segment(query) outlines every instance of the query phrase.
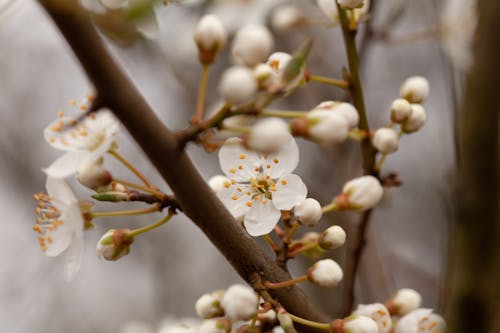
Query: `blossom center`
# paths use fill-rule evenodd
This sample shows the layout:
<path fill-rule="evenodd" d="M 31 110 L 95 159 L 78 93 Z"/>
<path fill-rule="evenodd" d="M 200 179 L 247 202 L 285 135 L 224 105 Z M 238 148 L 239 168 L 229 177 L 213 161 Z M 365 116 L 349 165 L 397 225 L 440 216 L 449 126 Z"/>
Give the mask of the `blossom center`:
<path fill-rule="evenodd" d="M 39 240 L 39 244 L 41 248 L 45 253 L 49 244 L 53 243 L 53 239 L 47 233 L 57 230 L 56 229 L 65 223 L 60 219 L 61 215 L 61 211 L 53 205 L 51 197 L 43 193 L 34 194 L 34 198 L 37 202 L 37 206 L 35 209 L 35 211 L 38 216 L 35 224 L 32 229 L 40 234 Z"/>

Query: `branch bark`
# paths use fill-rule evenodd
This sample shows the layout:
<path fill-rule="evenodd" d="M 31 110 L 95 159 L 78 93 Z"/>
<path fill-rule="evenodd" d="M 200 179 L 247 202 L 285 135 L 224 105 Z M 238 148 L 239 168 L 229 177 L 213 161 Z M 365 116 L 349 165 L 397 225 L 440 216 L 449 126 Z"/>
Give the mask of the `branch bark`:
<path fill-rule="evenodd" d="M 94 27 L 89 16 L 79 5 L 77 0 L 40 0 L 41 4 L 52 18 L 68 42 L 96 89 L 102 103 L 113 111 L 145 153 L 174 192 L 183 211 L 205 234 L 230 263 L 243 279 L 249 282 L 253 274 L 258 273 L 266 280 L 277 282 L 290 279 L 289 274 L 280 268 L 259 248 L 255 242 L 237 223 L 207 185 L 179 144 L 177 137 L 158 119 L 150 107 L 111 56 Z M 302 291 L 295 286 L 281 290 L 272 291 L 274 295 L 288 312 L 314 321 L 327 322 L 331 319 L 312 304 Z"/>

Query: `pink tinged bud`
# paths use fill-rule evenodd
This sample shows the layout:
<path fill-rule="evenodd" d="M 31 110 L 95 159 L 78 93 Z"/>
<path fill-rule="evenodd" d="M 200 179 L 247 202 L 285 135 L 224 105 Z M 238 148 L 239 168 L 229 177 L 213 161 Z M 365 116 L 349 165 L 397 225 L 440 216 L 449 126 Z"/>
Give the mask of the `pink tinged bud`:
<path fill-rule="evenodd" d="M 318 223 L 322 216 L 322 209 L 320 203 L 316 200 L 312 198 L 307 198 L 299 204 L 294 207 L 294 214 L 299 223 L 308 226 L 312 227 Z"/>
<path fill-rule="evenodd" d="M 307 270 L 307 275 L 310 281 L 323 287 L 331 288 L 336 287 L 343 277 L 343 271 L 337 263 L 331 259 L 325 259 L 317 262 Z"/>
<path fill-rule="evenodd" d="M 130 252 L 130 245 L 134 242 L 134 237 L 130 235 L 130 229 L 111 229 L 102 236 L 97 245 L 96 252 L 99 258 L 111 261 L 115 261 L 121 258 L 126 255 Z"/>
<path fill-rule="evenodd" d="M 221 302 L 221 305 L 228 319 L 236 321 L 243 321 L 252 319 L 256 314 L 258 303 L 258 297 L 251 288 L 241 285 L 234 285 L 229 288 L 225 292 Z"/>
<path fill-rule="evenodd" d="M 428 97 L 429 91 L 429 84 L 427 79 L 421 76 L 413 76 L 405 80 L 401 86 L 400 91 L 400 97 L 405 99 L 412 103 L 421 103 Z"/>
<path fill-rule="evenodd" d="M 223 291 L 220 291 L 202 295 L 196 302 L 195 307 L 197 314 L 202 318 L 206 319 L 218 317 L 224 315 L 224 311 L 221 307 L 220 303 L 224 294 Z"/>
<path fill-rule="evenodd" d="M 243 27 L 236 32 L 232 47 L 232 57 L 239 63 L 251 67 L 256 65 L 265 61 L 271 52 L 274 46 L 274 40 L 272 35 L 266 27 L 259 25 L 255 25 L 251 24 Z"/>
<path fill-rule="evenodd" d="M 372 143 L 375 148 L 382 153 L 387 154 L 393 153 L 393 152 L 397 151 L 399 142 L 399 138 L 397 133 L 393 129 L 387 128 L 379 128 L 375 133 L 372 139 Z"/>
<path fill-rule="evenodd" d="M 375 321 L 369 317 L 357 315 L 354 315 L 349 317 L 344 320 L 343 333 L 378 333 L 378 327 Z"/>
<path fill-rule="evenodd" d="M 343 8 L 346 9 L 350 9 L 359 8 L 363 6 L 364 2 L 364 0 L 338 0 L 339 5 Z"/>
<path fill-rule="evenodd" d="M 412 133 L 418 131 L 425 124 L 426 118 L 426 112 L 424 108 L 419 104 L 411 104 L 411 107 L 412 111 L 409 117 L 403 122 L 402 126 L 402 130 L 406 133 Z"/>
<path fill-rule="evenodd" d="M 275 153 L 279 151 L 293 139 L 290 133 L 289 125 L 283 120 L 279 118 L 268 118 L 259 121 L 253 126 L 249 135 L 244 141 L 245 146 L 250 149 L 266 154 L 271 153 Z"/>
<path fill-rule="evenodd" d="M 323 249 L 328 250 L 333 250 L 338 248 L 344 245 L 346 238 L 346 234 L 344 230 L 339 226 L 332 226 L 325 230 L 321 235 L 318 241 L 319 246 Z"/>
<path fill-rule="evenodd" d="M 343 197 L 344 201 L 339 208 L 342 209 L 351 209 L 359 211 L 362 211 L 370 209 L 376 206 L 382 198 L 383 194 L 383 188 L 378 179 L 372 176 L 363 176 L 354 179 L 346 183 L 343 188 L 342 193 L 339 197 Z"/>
<path fill-rule="evenodd" d="M 250 102 L 256 95 L 258 87 L 258 81 L 255 79 L 251 70 L 245 67 L 239 66 L 233 66 L 225 71 L 219 84 L 219 90 L 224 100 L 234 105 L 241 105 Z"/>
<path fill-rule="evenodd" d="M 201 62 L 209 64 L 213 62 L 217 53 L 223 48 L 227 40 L 227 32 L 218 18 L 214 15 L 206 15 L 201 18 L 196 27 L 194 33 L 194 39 L 199 49 Z"/>
<path fill-rule="evenodd" d="M 410 115 L 412 111 L 411 106 L 411 104 L 405 99 L 397 99 L 392 102 L 390 113 L 391 111 L 391 120 L 395 123 L 403 123 Z"/>
<path fill-rule="evenodd" d="M 77 178 L 80 183 L 84 186 L 90 189 L 94 190 L 98 190 L 98 189 L 108 185 L 112 182 L 113 178 L 110 172 L 103 168 L 102 160 L 100 161 L 94 161 L 86 163 L 78 170 L 77 174 Z"/>
<path fill-rule="evenodd" d="M 393 298 L 387 302 L 386 306 L 393 315 L 397 315 L 401 316 L 415 310 L 420 307 L 422 300 L 421 295 L 415 290 L 407 288 L 404 288 L 397 291 Z"/>

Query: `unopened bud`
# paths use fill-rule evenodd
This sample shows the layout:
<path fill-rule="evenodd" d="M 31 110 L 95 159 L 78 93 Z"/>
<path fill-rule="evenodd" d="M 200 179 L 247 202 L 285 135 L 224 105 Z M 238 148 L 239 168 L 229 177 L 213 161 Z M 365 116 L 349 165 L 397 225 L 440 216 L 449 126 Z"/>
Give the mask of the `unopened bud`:
<path fill-rule="evenodd" d="M 274 39 L 268 29 L 264 26 L 251 24 L 243 27 L 236 32 L 232 47 L 232 54 L 235 60 L 244 65 L 252 67 L 259 63 L 264 62 L 271 52 L 274 46 Z"/>
<path fill-rule="evenodd" d="M 343 277 L 343 272 L 340 266 L 336 262 L 331 259 L 325 259 L 317 262 L 307 270 L 307 276 L 310 281 L 323 287 L 330 287 L 328 288 L 336 287 Z"/>
<path fill-rule="evenodd" d="M 97 245 L 96 251 L 98 258 L 113 261 L 117 260 L 126 255 L 130 252 L 130 245 L 134 242 L 134 237 L 130 233 L 130 229 L 111 229 L 102 236 Z"/>
<path fill-rule="evenodd" d="M 406 133 L 412 133 L 418 131 L 425 124 L 426 118 L 426 112 L 424 108 L 419 104 L 411 104 L 411 107 L 412 111 L 409 117 L 403 122 L 402 126 L 402 130 Z"/>
<path fill-rule="evenodd" d="M 219 85 L 219 91 L 223 98 L 228 102 L 234 105 L 239 105 L 250 102 L 256 95 L 258 87 L 258 83 L 250 69 L 242 66 L 233 66 L 224 72 Z"/>
<path fill-rule="evenodd" d="M 204 294 L 196 301 L 195 307 L 197 314 L 202 318 L 207 319 L 222 316 L 224 315 L 224 311 L 221 307 L 220 303 L 224 294 L 224 291 L 216 291 L 216 292 Z"/>
<path fill-rule="evenodd" d="M 371 319 L 375 321 L 378 327 L 378 333 L 387 333 L 391 332 L 392 326 L 392 320 L 389 312 L 387 308 L 383 304 L 379 303 L 372 303 L 374 304 L 362 305 L 361 303 L 353 313 L 357 315 L 370 317 Z"/>
<path fill-rule="evenodd" d="M 347 9 L 351 9 L 358 8 L 362 7 L 364 3 L 364 0 L 338 0 L 339 5 L 343 8 Z"/>
<path fill-rule="evenodd" d="M 395 123 L 401 123 L 405 121 L 410 115 L 412 110 L 411 111 L 411 106 L 409 102 L 405 99 L 397 99 L 392 102 L 390 113 L 391 111 L 391 120 Z"/>
<path fill-rule="evenodd" d="M 299 26 L 304 22 L 305 18 L 303 13 L 297 6 L 291 5 L 282 5 L 277 8 L 274 11 L 271 18 L 271 24 L 274 29 L 278 31 L 286 31 Z"/>
<path fill-rule="evenodd" d="M 228 177 L 221 175 L 218 175 L 211 177 L 208 182 L 209 185 L 213 192 L 217 193 L 223 190 L 228 187 L 231 183 L 231 181 Z"/>
<path fill-rule="evenodd" d="M 326 250 L 333 250 L 338 248 L 344 245 L 346 238 L 346 234 L 344 230 L 339 226 L 331 226 L 322 233 L 318 241 L 320 247 Z"/>
<path fill-rule="evenodd" d="M 253 72 L 255 77 L 258 82 L 259 86 L 259 88 L 263 89 L 267 89 L 268 88 L 274 83 L 276 79 L 276 75 L 273 69 L 267 64 L 261 63 L 263 64 L 259 64 L 254 68 Z"/>
<path fill-rule="evenodd" d="M 283 52 L 276 52 L 270 55 L 266 63 L 273 69 L 276 77 L 274 90 L 282 90 L 287 92 L 291 91 L 297 87 L 303 82 L 304 76 L 304 67 L 302 66 L 298 69 L 298 73 L 291 78 L 286 78 L 286 70 L 288 65 L 294 60 L 293 56 L 287 53 Z"/>
<path fill-rule="evenodd" d="M 315 107 L 313 110 L 318 110 L 333 111 L 343 116 L 347 122 L 350 130 L 357 127 L 359 122 L 359 115 L 356 109 L 352 104 L 343 102 L 333 101 L 324 101 Z"/>
<path fill-rule="evenodd" d="M 399 138 L 397 133 L 393 129 L 387 128 L 381 128 L 376 130 L 374 135 L 372 139 L 372 143 L 375 148 L 380 152 L 384 154 L 389 154 L 397 151 L 399 142 Z"/>
<path fill-rule="evenodd" d="M 78 170 L 77 174 L 77 178 L 80 183 L 84 186 L 88 188 L 93 190 L 97 190 L 108 185 L 112 182 L 113 178 L 110 172 L 106 170 L 103 166 L 102 160 L 98 161 L 93 161 L 86 163 Z"/>
<path fill-rule="evenodd" d="M 346 183 L 343 187 L 342 194 L 335 198 L 334 201 L 340 210 L 347 209 L 351 209 L 359 211 L 362 211 L 370 209 L 376 206 L 382 198 L 383 194 L 383 188 L 377 178 L 368 175 L 356 178 Z"/>
<path fill-rule="evenodd" d="M 201 62 L 205 64 L 211 64 L 215 59 L 216 55 L 223 47 L 227 40 L 227 34 L 225 29 L 219 19 L 214 15 L 206 15 L 201 18 L 196 27 L 194 33 L 194 39 L 199 49 Z"/>
<path fill-rule="evenodd" d="M 255 294 L 254 290 L 246 286 L 240 285 L 234 285 L 229 288 L 225 292 L 221 302 L 221 305 L 228 319 L 236 321 L 243 321 L 252 319 L 256 315 L 259 297 Z"/>
<path fill-rule="evenodd" d="M 304 225 L 312 227 L 318 223 L 322 216 L 322 209 L 320 203 L 316 200 L 312 198 L 308 198 L 303 201 L 294 207 L 294 214 L 298 221 L 300 223 Z"/>
<path fill-rule="evenodd" d="M 349 132 L 349 125 L 345 118 L 342 115 L 332 111 L 318 109 L 314 109 L 308 112 L 307 116 L 308 124 L 308 136 L 313 140 L 323 145 L 336 144 L 343 142 L 347 139 Z"/>
<path fill-rule="evenodd" d="M 345 319 L 344 318 L 343 329 L 343 333 L 378 333 L 378 327 L 375 321 L 369 317 L 357 315 L 353 315 Z"/>
<path fill-rule="evenodd" d="M 405 80 L 401 86 L 400 91 L 400 97 L 405 99 L 412 103 L 421 103 L 428 97 L 429 91 L 429 85 L 428 81 L 425 77 L 419 76 L 413 76 Z"/>
<path fill-rule="evenodd" d="M 407 288 L 399 289 L 396 294 L 386 304 L 391 314 L 401 316 L 406 314 L 417 309 L 421 305 L 422 299 L 421 295 L 415 290 Z"/>
<path fill-rule="evenodd" d="M 283 120 L 279 118 L 268 118 L 259 121 L 253 126 L 249 135 L 244 141 L 245 146 L 250 149 L 263 153 L 275 153 L 279 151 L 293 139 L 290 133 L 289 125 Z"/>

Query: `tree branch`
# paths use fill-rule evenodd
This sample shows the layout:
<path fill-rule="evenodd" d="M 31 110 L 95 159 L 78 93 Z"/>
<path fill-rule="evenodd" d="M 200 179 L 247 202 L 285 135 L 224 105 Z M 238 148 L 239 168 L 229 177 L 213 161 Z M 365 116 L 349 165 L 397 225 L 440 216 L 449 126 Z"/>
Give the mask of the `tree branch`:
<path fill-rule="evenodd" d="M 199 227 L 242 277 L 247 281 L 257 272 L 266 280 L 275 281 L 284 281 L 290 279 L 290 275 L 280 268 L 257 246 L 255 242 L 236 222 L 224 206 L 208 186 L 185 153 L 180 147 L 174 134 L 160 121 L 140 94 L 111 56 L 94 27 L 89 16 L 80 6 L 76 0 L 39 0 L 52 18 L 70 45 L 96 89 L 104 104 L 114 112 L 136 141 L 174 192 L 183 212 Z M 302 317 L 317 321 L 328 322 L 330 318 L 314 306 L 299 288 L 292 287 L 272 292 L 287 311 Z"/>

